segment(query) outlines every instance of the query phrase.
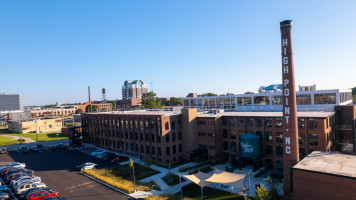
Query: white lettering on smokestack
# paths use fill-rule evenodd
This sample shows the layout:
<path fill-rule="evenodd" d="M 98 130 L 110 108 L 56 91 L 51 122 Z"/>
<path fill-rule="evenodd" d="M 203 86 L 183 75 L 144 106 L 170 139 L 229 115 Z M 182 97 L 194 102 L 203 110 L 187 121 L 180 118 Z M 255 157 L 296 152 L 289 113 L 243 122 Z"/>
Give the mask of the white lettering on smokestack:
<path fill-rule="evenodd" d="M 287 46 L 288 45 L 287 42 L 287 38 L 283 39 L 282 40 L 283 42 L 282 46 Z"/>
<path fill-rule="evenodd" d="M 284 66 L 283 69 L 283 73 L 286 74 L 289 72 L 288 68 L 288 64 L 287 66 Z"/>
<path fill-rule="evenodd" d="M 286 137 L 285 142 L 286 145 L 290 145 L 290 137 Z M 292 153 L 290 151 L 290 146 L 286 146 L 286 153 L 288 154 Z"/>

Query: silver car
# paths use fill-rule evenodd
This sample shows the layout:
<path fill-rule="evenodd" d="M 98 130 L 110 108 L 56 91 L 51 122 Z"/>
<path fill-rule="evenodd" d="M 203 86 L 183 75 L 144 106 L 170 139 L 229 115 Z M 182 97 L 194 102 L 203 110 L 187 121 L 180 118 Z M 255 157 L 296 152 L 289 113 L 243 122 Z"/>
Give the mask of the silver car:
<path fill-rule="evenodd" d="M 25 183 L 27 184 L 22 184 L 18 185 L 16 189 L 15 188 L 15 193 L 18 194 L 22 193 L 23 192 L 28 190 L 29 189 L 37 187 L 40 188 L 44 188 L 47 186 L 43 183 Z"/>

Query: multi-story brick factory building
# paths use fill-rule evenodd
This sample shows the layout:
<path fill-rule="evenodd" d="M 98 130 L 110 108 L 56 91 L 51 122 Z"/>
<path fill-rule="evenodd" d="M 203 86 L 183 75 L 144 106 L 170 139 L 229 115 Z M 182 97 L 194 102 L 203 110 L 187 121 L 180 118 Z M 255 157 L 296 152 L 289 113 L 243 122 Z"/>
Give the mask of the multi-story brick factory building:
<path fill-rule="evenodd" d="M 181 159 L 194 160 L 208 160 L 212 163 L 225 162 L 241 162 L 245 165 L 255 163 L 256 167 L 267 166 L 274 169 L 283 168 L 282 162 L 283 154 L 283 121 L 281 112 L 224 112 L 220 110 L 197 112 L 196 107 L 179 111 L 142 111 L 110 112 L 83 114 L 83 129 L 85 133 L 85 141 L 97 146 L 126 154 L 152 158 L 157 161 L 166 162 L 173 162 Z M 299 154 L 301 159 L 316 150 L 329 152 L 335 150 L 334 144 L 340 139 L 334 135 L 338 123 L 335 119 L 335 112 L 298 112 L 298 130 Z M 259 136 L 259 157 L 255 159 L 242 158 L 241 151 L 240 137 L 247 133 L 252 133 Z M 348 108 L 356 109 L 355 105 Z"/>
<path fill-rule="evenodd" d="M 165 162 L 175 162 L 182 159 L 182 117 L 181 113 L 152 111 L 136 111 L 134 112 L 113 112 L 101 113 L 85 114 L 83 118 L 83 131 L 86 133 L 85 142 L 115 151 L 132 155 L 143 157 L 150 157 L 154 160 Z"/>

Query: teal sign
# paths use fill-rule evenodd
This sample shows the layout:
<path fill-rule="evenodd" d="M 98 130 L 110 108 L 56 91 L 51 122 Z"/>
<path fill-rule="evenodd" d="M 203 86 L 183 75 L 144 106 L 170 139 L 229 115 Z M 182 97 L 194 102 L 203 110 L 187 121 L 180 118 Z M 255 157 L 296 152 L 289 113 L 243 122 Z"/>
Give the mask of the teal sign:
<path fill-rule="evenodd" d="M 260 155 L 260 136 L 250 133 L 248 133 L 241 136 L 240 137 L 240 152 L 241 156 L 246 157 L 252 157 L 250 158 L 256 157 Z"/>

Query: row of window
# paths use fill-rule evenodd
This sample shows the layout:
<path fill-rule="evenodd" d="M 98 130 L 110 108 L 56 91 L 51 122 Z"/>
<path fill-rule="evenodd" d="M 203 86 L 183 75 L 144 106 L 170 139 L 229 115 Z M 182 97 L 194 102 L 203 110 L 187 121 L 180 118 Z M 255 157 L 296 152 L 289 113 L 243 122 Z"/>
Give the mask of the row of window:
<path fill-rule="evenodd" d="M 116 148 L 116 144 L 117 144 L 117 148 L 124 151 L 130 152 L 132 151 L 138 153 L 143 153 L 147 154 L 151 153 L 152 154 L 156 154 L 156 147 L 154 146 L 145 145 L 141 144 L 142 145 L 131 143 L 126 143 L 119 141 L 117 143 L 113 141 L 109 140 L 101 139 L 97 138 L 95 139 L 96 145 L 111 146 L 112 144 L 113 148 Z M 177 145 L 174 145 L 166 147 L 166 156 L 168 156 L 171 154 L 171 150 L 172 148 L 172 153 L 173 155 L 177 153 L 177 150 L 180 154 L 182 151 L 182 144 L 179 144 L 177 149 Z M 157 155 L 160 156 L 162 155 L 161 147 L 157 147 Z"/>
<path fill-rule="evenodd" d="M 156 127 L 159 120 L 159 118 L 158 117 L 158 121 L 152 121 L 144 120 L 146 121 L 130 120 L 109 120 L 105 119 L 99 120 L 95 119 L 84 119 L 84 121 L 87 125 L 89 120 L 91 122 L 89 123 L 93 126 L 106 126 L 110 127 L 116 124 L 116 127 L 119 128 L 125 128 L 123 129 L 129 128 L 133 129 L 138 128 L 136 129 L 141 128 L 141 129 L 146 128 L 154 128 Z M 165 130 L 170 130 L 170 126 L 172 131 L 173 130 L 176 129 L 176 122 L 172 120 L 170 124 L 168 121 L 166 121 L 164 126 Z M 182 125 L 180 119 L 178 122 L 177 120 L 178 129 L 180 129 Z"/>
<path fill-rule="evenodd" d="M 255 121 L 255 126 L 258 127 L 262 127 L 263 122 L 261 118 L 256 118 L 253 120 L 254 118 L 247 118 L 227 117 L 223 117 L 222 120 L 222 125 L 227 126 L 227 125 L 231 126 L 235 126 L 237 125 L 241 127 L 245 127 L 245 122 L 246 120 L 246 125 L 247 127 L 251 127 L 253 126 L 253 122 Z M 309 129 L 317 129 L 317 119 L 313 118 L 309 118 Z M 282 118 L 275 118 L 275 127 L 278 128 L 282 128 L 283 126 L 283 122 Z M 298 118 L 298 128 L 300 129 L 304 129 L 305 127 L 305 119 L 303 118 Z M 268 127 L 272 127 L 273 125 L 273 118 L 265 118 L 265 126 Z M 330 125 L 330 121 L 328 117 L 327 122 L 328 126 Z"/>
<path fill-rule="evenodd" d="M 127 130 L 125 133 L 121 132 L 117 132 L 116 137 L 118 138 L 135 140 L 144 141 L 148 141 L 155 142 L 155 138 L 156 138 L 157 143 L 159 143 L 161 142 L 161 138 L 162 137 L 158 136 L 155 137 L 155 134 L 143 134 L 144 133 L 130 132 L 130 134 Z M 175 132 L 171 132 L 173 133 L 168 133 L 164 136 L 165 138 L 166 143 L 169 143 L 170 141 L 174 142 L 178 139 L 180 142 L 182 139 L 182 135 L 179 131 L 177 135 Z M 95 135 L 110 137 L 114 136 L 114 134 L 110 134 L 108 131 L 104 131 L 100 132 L 101 131 L 94 131 L 98 133 L 100 133 Z M 150 136 L 150 135 L 151 135 L 151 139 Z"/>
<path fill-rule="evenodd" d="M 198 132 L 198 136 L 204 136 L 213 137 L 216 135 L 213 133 L 208 133 L 208 134 L 205 132 Z"/>
<path fill-rule="evenodd" d="M 213 105 L 218 104 L 216 105 L 229 104 L 235 104 L 235 99 L 236 97 L 223 97 L 221 98 L 214 98 L 196 99 L 196 103 L 194 99 L 189 100 L 191 101 L 191 105 Z M 253 97 L 237 97 L 237 101 L 237 105 L 242 106 L 251 106 L 252 104 L 252 98 L 254 98 L 254 105 L 270 105 L 270 96 L 257 96 Z M 336 94 L 334 93 L 327 93 L 323 94 L 314 94 L 314 104 L 336 104 Z M 296 97 L 296 101 L 298 105 L 309 105 L 312 103 L 310 94 L 297 94 Z M 283 100 L 281 95 L 275 95 L 271 97 L 272 105 L 283 105 Z"/>
<path fill-rule="evenodd" d="M 318 135 L 316 134 L 309 134 L 309 144 L 312 145 L 318 145 Z M 265 134 L 265 138 L 266 142 L 273 142 L 274 138 L 273 137 L 273 133 L 269 131 L 266 131 Z M 281 132 L 276 132 L 275 137 L 275 141 L 278 143 L 283 143 L 283 133 Z M 303 133 L 298 133 L 299 143 L 300 144 L 305 144 L 305 134 Z M 236 137 L 236 132 L 235 130 L 231 130 L 230 133 L 230 137 L 231 139 L 235 139 Z M 264 140 L 263 139 L 262 134 L 264 133 L 261 131 L 256 131 L 256 135 L 259 135 L 260 137 L 260 141 Z M 223 138 L 228 138 L 228 130 L 224 129 L 223 130 Z M 238 132 L 240 136 L 246 133 L 244 132 L 246 131 L 239 130 Z M 327 134 L 327 143 L 329 142 L 330 138 L 329 139 L 329 134 Z"/>

